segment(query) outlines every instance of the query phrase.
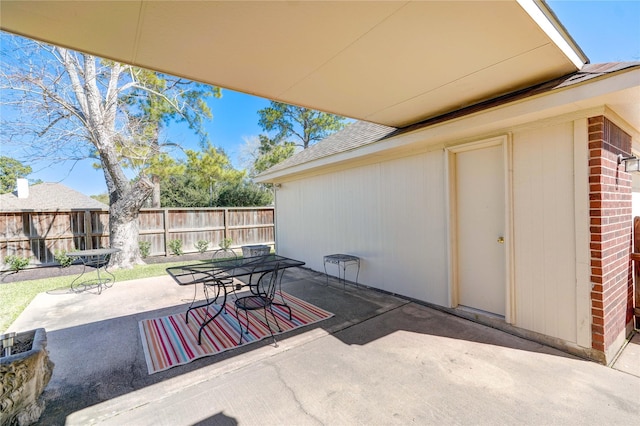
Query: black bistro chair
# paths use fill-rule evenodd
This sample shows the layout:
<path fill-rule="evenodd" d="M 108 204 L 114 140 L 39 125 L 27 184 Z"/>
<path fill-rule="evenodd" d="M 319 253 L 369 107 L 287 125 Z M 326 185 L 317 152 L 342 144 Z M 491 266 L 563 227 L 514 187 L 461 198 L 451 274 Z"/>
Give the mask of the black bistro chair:
<path fill-rule="evenodd" d="M 277 342 L 270 325 L 267 310 L 267 308 L 275 320 L 278 331 L 282 331 L 278 323 L 277 317 L 273 313 L 272 305 L 275 304 L 274 299 L 281 272 L 279 268 L 279 264 L 276 264 L 273 271 L 264 272 L 260 277 L 257 284 L 257 294 L 238 298 L 235 301 L 236 316 L 240 325 L 240 335 L 239 344 L 241 344 L 243 338 L 242 325 L 240 318 L 239 311 L 241 310 L 245 312 L 246 326 L 247 328 L 245 333 L 249 333 L 250 322 L 249 317 L 249 311 L 263 310 L 265 316 L 266 324 L 277 348 Z M 291 310 L 288 306 L 283 305 L 289 312 L 289 318 L 291 321 Z"/>

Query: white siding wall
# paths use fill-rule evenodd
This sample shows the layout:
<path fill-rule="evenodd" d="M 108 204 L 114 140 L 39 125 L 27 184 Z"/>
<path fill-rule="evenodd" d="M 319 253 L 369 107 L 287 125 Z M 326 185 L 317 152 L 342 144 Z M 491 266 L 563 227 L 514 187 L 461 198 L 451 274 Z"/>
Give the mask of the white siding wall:
<path fill-rule="evenodd" d="M 432 151 L 407 157 L 287 182 L 277 192 L 277 239 L 279 254 L 303 260 L 314 270 L 323 271 L 322 255 L 333 253 L 349 253 L 362 257 L 360 283 L 443 306 L 449 306 L 448 245 L 447 236 L 447 199 L 448 183 L 445 176 L 443 151 Z M 543 127 L 514 131 L 512 156 L 513 250 L 514 325 L 563 340 L 589 346 L 589 270 L 585 258 L 576 263 L 576 239 L 582 241 L 588 231 L 588 206 L 576 206 L 575 187 L 580 186 L 581 193 L 588 190 L 586 170 L 574 170 L 574 156 L 588 148 L 574 144 L 574 122 L 567 122 Z M 586 135 L 578 137 L 577 144 L 587 144 Z M 587 160 L 579 158 L 576 164 L 580 165 Z M 334 266 L 328 272 L 336 274 Z"/>
<path fill-rule="evenodd" d="M 332 253 L 349 253 L 361 257 L 360 282 L 377 288 L 445 306 L 448 306 L 448 284 L 445 179 L 443 151 L 426 153 L 299 180 L 286 182 L 277 191 L 277 217 L 278 249 L 280 254 L 303 260 L 314 270 L 323 271 L 322 256 Z M 337 269 L 333 266 L 329 273 L 335 274 Z"/>
<path fill-rule="evenodd" d="M 573 123 L 569 122 L 540 129 L 516 132 L 513 137 L 513 180 L 515 285 L 516 317 L 516 326 L 573 342 L 577 342 L 576 329 L 576 269 L 574 175 Z"/>

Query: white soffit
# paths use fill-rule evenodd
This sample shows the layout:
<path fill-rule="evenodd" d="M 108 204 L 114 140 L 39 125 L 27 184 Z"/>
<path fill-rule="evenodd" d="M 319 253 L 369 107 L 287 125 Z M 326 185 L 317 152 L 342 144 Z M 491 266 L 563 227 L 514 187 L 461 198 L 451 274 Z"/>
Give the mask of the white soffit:
<path fill-rule="evenodd" d="M 606 115 L 638 141 L 640 129 L 640 67 L 612 75 L 521 99 L 516 101 L 499 105 L 456 118 L 383 139 L 377 142 L 299 163 L 280 169 L 276 166 L 274 171 L 265 173 L 257 177 L 258 182 L 274 182 L 285 178 L 290 179 L 294 176 L 326 170 L 327 167 L 350 167 L 354 164 L 389 158 L 391 152 L 414 152 L 452 142 L 457 143 L 464 140 L 473 140 L 513 131 L 520 126 L 546 126 L 552 122 L 556 123 L 596 115 Z M 640 146 L 634 145 L 634 152 L 640 152 Z"/>
<path fill-rule="evenodd" d="M 0 27 L 7 31 L 103 57 L 271 99 L 396 127 L 401 127 L 493 97 L 574 72 L 588 60 L 544 6 L 532 0 L 517 0 L 493 2 L 459 1 L 326 2 L 322 1 L 264 2 L 225 1 L 25 1 L 3 0 L 0 4 Z"/>

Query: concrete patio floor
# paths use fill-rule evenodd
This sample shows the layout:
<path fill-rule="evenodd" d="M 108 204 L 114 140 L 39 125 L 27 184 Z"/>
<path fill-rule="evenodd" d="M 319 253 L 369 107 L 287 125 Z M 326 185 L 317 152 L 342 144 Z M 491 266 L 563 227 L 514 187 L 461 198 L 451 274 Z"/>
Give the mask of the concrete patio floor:
<path fill-rule="evenodd" d="M 324 275 L 302 268 L 286 272 L 283 290 L 334 313 L 335 317 L 279 337 L 277 349 L 270 339 L 151 375 L 147 371 L 137 321 L 184 311 L 193 294 L 193 287 L 179 287 L 169 276 L 117 283 L 100 294 L 39 294 L 10 328 L 15 332 L 44 326 L 47 331 L 49 352 L 55 366 L 52 378 L 44 394 L 47 406 L 39 425 L 139 425 L 328 424 L 332 425 L 373 424 L 635 424 L 640 416 L 640 335 L 636 335 L 613 368 L 586 361 L 548 347 L 400 298 L 348 284 L 346 291 L 334 279 L 326 288 Z"/>

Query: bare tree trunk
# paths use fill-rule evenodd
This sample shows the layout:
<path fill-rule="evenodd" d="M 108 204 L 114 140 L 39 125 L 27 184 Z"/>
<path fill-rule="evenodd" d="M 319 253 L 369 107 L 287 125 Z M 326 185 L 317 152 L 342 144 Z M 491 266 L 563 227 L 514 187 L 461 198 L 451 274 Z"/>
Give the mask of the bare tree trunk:
<path fill-rule="evenodd" d="M 130 268 L 137 264 L 144 264 L 139 252 L 138 241 L 139 234 L 138 219 L 139 212 L 143 202 L 152 190 L 152 186 L 149 181 L 140 179 L 131 191 L 115 203 L 110 206 L 109 222 L 110 226 L 110 239 L 111 247 L 122 250 L 113 256 L 110 263 L 120 268 Z"/>
<path fill-rule="evenodd" d="M 57 48 L 72 81 L 74 91 L 79 103 L 81 112 L 91 136 L 90 140 L 96 148 L 99 154 L 110 198 L 109 223 L 111 247 L 121 249 L 111 258 L 110 265 L 117 268 L 130 268 L 137 264 L 143 263 L 139 252 L 138 243 L 139 231 L 137 221 L 140 209 L 152 190 L 152 185 L 143 175 L 132 185 L 120 164 L 116 146 L 117 133 L 115 127 L 118 91 L 116 89 L 119 76 L 124 69 L 122 65 L 116 63 L 112 66 L 108 89 L 104 95 L 99 89 L 97 82 L 96 58 L 85 54 L 83 66 L 73 60 L 66 49 Z"/>
<path fill-rule="evenodd" d="M 121 251 L 114 254 L 111 259 L 111 263 L 119 268 L 124 268 L 128 269 L 138 264 L 144 264 L 139 252 L 138 242 L 139 230 L 137 220 L 130 221 L 126 220 L 120 223 L 119 216 L 110 214 L 109 218 L 110 224 L 110 239 L 112 248 L 119 248 Z"/>
<path fill-rule="evenodd" d="M 121 250 L 110 258 L 110 266 L 121 268 L 131 268 L 135 265 L 144 263 L 140 254 L 138 245 L 139 237 L 138 217 L 140 209 L 152 190 L 152 185 L 146 178 L 141 178 L 125 192 L 115 190 L 116 187 L 109 171 L 105 168 L 104 173 L 110 197 L 109 226 L 110 246 Z"/>

